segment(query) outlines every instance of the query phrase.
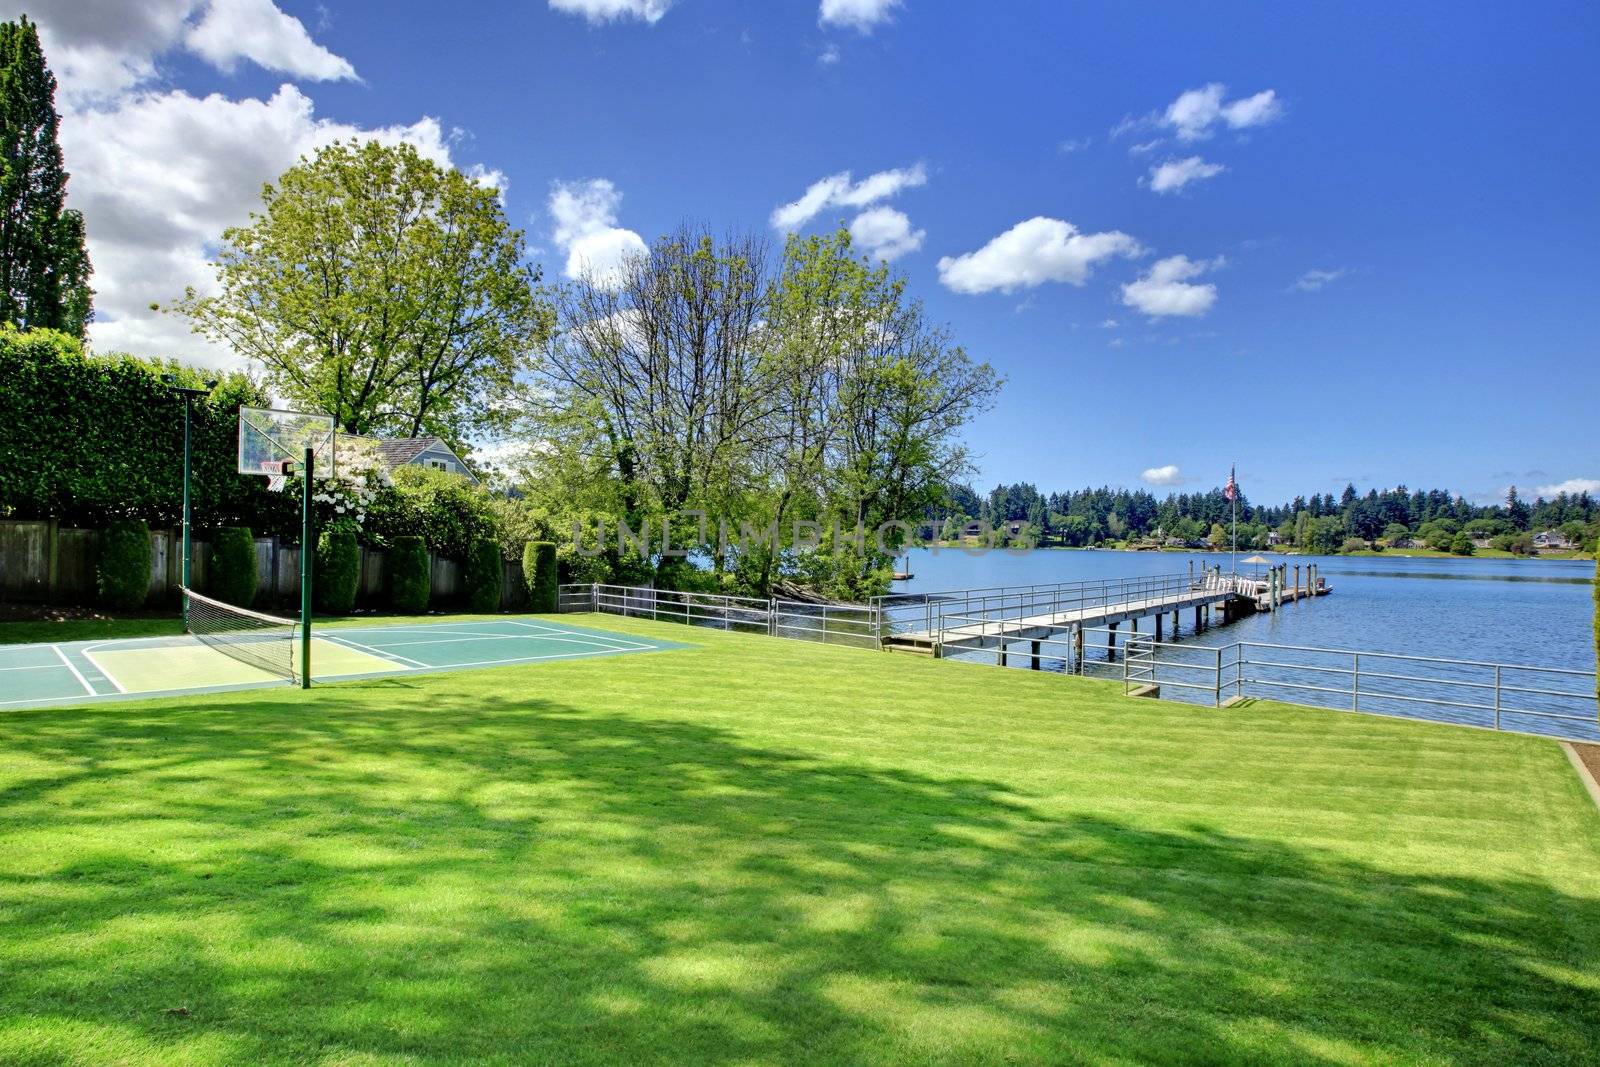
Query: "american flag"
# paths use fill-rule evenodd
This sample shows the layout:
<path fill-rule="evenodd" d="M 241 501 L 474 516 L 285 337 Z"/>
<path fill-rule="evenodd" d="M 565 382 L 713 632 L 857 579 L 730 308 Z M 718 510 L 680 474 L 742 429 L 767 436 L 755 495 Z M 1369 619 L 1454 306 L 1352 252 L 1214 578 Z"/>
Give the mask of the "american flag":
<path fill-rule="evenodd" d="M 1232 501 L 1237 497 L 1237 486 L 1235 474 L 1236 468 L 1231 467 L 1229 480 L 1224 490 L 1224 495 L 1227 500 Z"/>

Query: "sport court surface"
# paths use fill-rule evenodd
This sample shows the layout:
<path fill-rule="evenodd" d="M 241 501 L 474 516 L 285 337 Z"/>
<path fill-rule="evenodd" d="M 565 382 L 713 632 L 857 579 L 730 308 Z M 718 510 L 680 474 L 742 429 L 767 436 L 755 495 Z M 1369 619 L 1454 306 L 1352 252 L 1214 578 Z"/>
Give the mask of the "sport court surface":
<path fill-rule="evenodd" d="M 324 682 L 414 673 L 423 673 L 668 650 L 684 645 L 533 619 L 496 618 L 487 620 L 313 627 L 312 652 L 313 679 Z M 0 710 L 61 704 L 285 685 L 286 679 L 227 655 L 191 636 L 183 636 L 0 646 Z"/>

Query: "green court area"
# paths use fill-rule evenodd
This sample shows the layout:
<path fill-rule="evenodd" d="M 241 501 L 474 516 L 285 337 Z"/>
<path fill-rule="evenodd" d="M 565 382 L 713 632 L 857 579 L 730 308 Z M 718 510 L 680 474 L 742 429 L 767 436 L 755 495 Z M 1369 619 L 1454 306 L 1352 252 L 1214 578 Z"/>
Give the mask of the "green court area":
<path fill-rule="evenodd" d="M 1114 684 L 609 616 L 532 622 L 639 646 L 687 645 L 666 655 L 598 654 L 443 673 L 410 671 L 304 691 L 286 686 L 76 707 L 12 710 L 0 722 L 0 1064 L 242 1064 L 1430 1064 L 1593 1063 L 1600 1044 L 1600 816 L 1558 745 L 1545 739 L 1268 703 L 1223 711 L 1124 698 Z M 393 639 L 445 640 L 452 622 L 387 630 Z M 462 647 L 456 658 L 499 659 L 485 640 Z M 385 643 L 390 653 L 420 659 L 435 645 Z"/>
<path fill-rule="evenodd" d="M 287 628 L 281 633 L 218 634 L 205 639 L 191 635 L 110 640 L 0 645 L 0 711 L 27 707 L 284 685 L 301 673 L 300 644 Z M 529 618 L 498 618 L 482 620 L 320 627 L 313 630 L 311 658 L 313 679 L 322 682 L 393 675 L 449 671 L 566 659 L 612 656 L 669 649 L 679 645 Z"/>

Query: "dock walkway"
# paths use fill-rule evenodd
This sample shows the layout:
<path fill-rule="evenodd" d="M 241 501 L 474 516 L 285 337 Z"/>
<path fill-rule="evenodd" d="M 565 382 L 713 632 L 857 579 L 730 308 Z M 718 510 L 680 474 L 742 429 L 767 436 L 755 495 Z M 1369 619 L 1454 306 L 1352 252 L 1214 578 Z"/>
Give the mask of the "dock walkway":
<path fill-rule="evenodd" d="M 977 590 L 930 594 L 921 602 L 924 618 L 918 619 L 902 605 L 897 609 L 910 620 L 884 639 L 885 649 L 940 655 L 947 644 L 964 650 L 1004 649 L 1009 643 L 1051 641 L 1072 632 L 1080 646 L 1084 629 L 1115 628 L 1120 624 L 1153 617 L 1158 640 L 1167 614 L 1173 615 L 1175 632 L 1179 611 L 1194 610 L 1197 624 L 1219 606 L 1225 622 L 1249 612 L 1273 610 L 1283 603 L 1331 592 L 1325 581 L 1287 587 L 1282 582 L 1210 571 L 1198 576 L 1172 576 L 1077 583 L 1012 590 Z"/>

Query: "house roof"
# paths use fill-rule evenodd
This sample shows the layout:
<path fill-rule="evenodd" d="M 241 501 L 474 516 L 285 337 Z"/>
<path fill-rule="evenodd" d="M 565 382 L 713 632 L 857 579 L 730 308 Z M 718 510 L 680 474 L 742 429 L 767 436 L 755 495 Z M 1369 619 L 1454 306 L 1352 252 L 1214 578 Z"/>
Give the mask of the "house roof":
<path fill-rule="evenodd" d="M 410 462 L 423 452 L 436 445 L 441 445 L 449 452 L 449 447 L 437 436 L 408 438 L 377 438 L 377 448 L 380 456 L 388 466 L 393 467 L 404 465 Z"/>

